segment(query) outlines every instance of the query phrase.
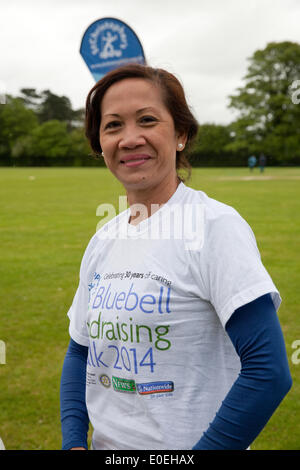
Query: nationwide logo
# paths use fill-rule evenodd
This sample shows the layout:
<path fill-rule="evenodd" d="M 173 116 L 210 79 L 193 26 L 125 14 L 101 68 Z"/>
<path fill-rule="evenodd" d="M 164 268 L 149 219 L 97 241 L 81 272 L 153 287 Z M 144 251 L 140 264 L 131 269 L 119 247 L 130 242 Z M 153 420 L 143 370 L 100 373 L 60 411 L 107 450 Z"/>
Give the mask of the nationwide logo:
<path fill-rule="evenodd" d="M 144 395 L 148 394 L 161 393 L 173 392 L 174 390 L 174 383 L 171 381 L 156 381 L 158 382 L 154 382 L 146 383 L 136 384 L 137 388 L 139 394 Z"/>
<path fill-rule="evenodd" d="M 136 391 L 136 385 L 134 380 L 133 380 L 112 376 L 112 383 L 114 390 L 122 392 L 131 392 L 135 393 Z"/>
<path fill-rule="evenodd" d="M 101 383 L 104 387 L 109 388 L 111 384 L 110 378 L 107 375 L 103 374 L 99 377 L 99 379 Z"/>

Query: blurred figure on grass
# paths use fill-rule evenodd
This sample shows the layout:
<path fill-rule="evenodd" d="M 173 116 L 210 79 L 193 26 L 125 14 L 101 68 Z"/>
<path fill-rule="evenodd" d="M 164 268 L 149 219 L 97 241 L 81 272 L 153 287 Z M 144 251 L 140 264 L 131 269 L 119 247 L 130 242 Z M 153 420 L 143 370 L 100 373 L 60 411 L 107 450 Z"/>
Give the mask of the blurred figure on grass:
<path fill-rule="evenodd" d="M 257 161 L 256 157 L 253 155 L 251 155 L 248 159 L 248 166 L 251 172 L 252 170 L 253 172 L 253 169 L 256 165 Z"/>
<path fill-rule="evenodd" d="M 266 165 L 267 160 L 265 155 L 262 152 L 259 157 L 259 164 L 260 172 L 263 173 Z"/>

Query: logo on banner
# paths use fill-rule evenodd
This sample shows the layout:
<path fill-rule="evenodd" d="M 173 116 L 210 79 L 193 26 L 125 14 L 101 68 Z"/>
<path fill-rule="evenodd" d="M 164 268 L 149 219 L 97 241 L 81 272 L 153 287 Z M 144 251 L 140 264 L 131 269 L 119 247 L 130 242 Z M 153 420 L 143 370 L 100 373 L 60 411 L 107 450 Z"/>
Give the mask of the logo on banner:
<path fill-rule="evenodd" d="M 96 27 L 95 31 L 90 34 L 89 41 L 90 47 L 93 55 L 99 54 L 97 55 L 102 59 L 121 58 L 123 51 L 127 48 L 128 44 L 127 37 L 125 32 L 124 27 L 117 23 L 107 21 L 102 24 L 100 24 Z"/>
<path fill-rule="evenodd" d="M 103 18 L 94 22 L 86 29 L 81 42 L 80 53 L 93 76 L 96 81 L 102 78 L 105 74 L 114 69 L 126 64 L 131 63 L 145 64 L 145 59 L 142 45 L 135 32 L 125 23 L 115 18 Z"/>

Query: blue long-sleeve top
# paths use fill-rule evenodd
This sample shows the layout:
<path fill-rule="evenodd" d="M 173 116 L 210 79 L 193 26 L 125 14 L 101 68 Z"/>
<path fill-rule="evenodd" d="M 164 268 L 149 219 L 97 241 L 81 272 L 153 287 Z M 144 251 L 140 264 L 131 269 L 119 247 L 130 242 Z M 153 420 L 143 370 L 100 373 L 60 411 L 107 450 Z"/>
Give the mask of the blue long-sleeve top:
<path fill-rule="evenodd" d="M 291 387 L 292 383 L 283 336 L 279 321 L 270 295 L 267 294 L 243 306 L 233 313 L 226 325 L 226 330 L 241 360 L 241 370 L 237 379 L 224 399 L 213 421 L 197 443 L 191 443 L 192 450 L 244 450 L 249 446 L 261 431 Z M 65 358 L 62 372 L 60 397 L 61 403 L 62 449 L 65 450 L 74 447 L 82 447 L 87 448 L 87 437 L 89 425 L 89 421 L 85 398 L 86 367 L 88 348 L 80 345 L 71 339 Z"/>

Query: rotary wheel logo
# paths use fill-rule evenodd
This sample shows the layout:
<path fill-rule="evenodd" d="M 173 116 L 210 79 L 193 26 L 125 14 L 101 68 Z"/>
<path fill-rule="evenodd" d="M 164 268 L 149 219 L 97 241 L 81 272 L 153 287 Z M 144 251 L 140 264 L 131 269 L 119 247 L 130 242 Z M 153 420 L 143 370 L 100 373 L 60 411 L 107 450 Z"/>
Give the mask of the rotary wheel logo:
<path fill-rule="evenodd" d="M 110 378 L 106 375 L 104 374 L 100 376 L 99 379 L 101 383 L 104 387 L 109 388 L 111 384 Z"/>

